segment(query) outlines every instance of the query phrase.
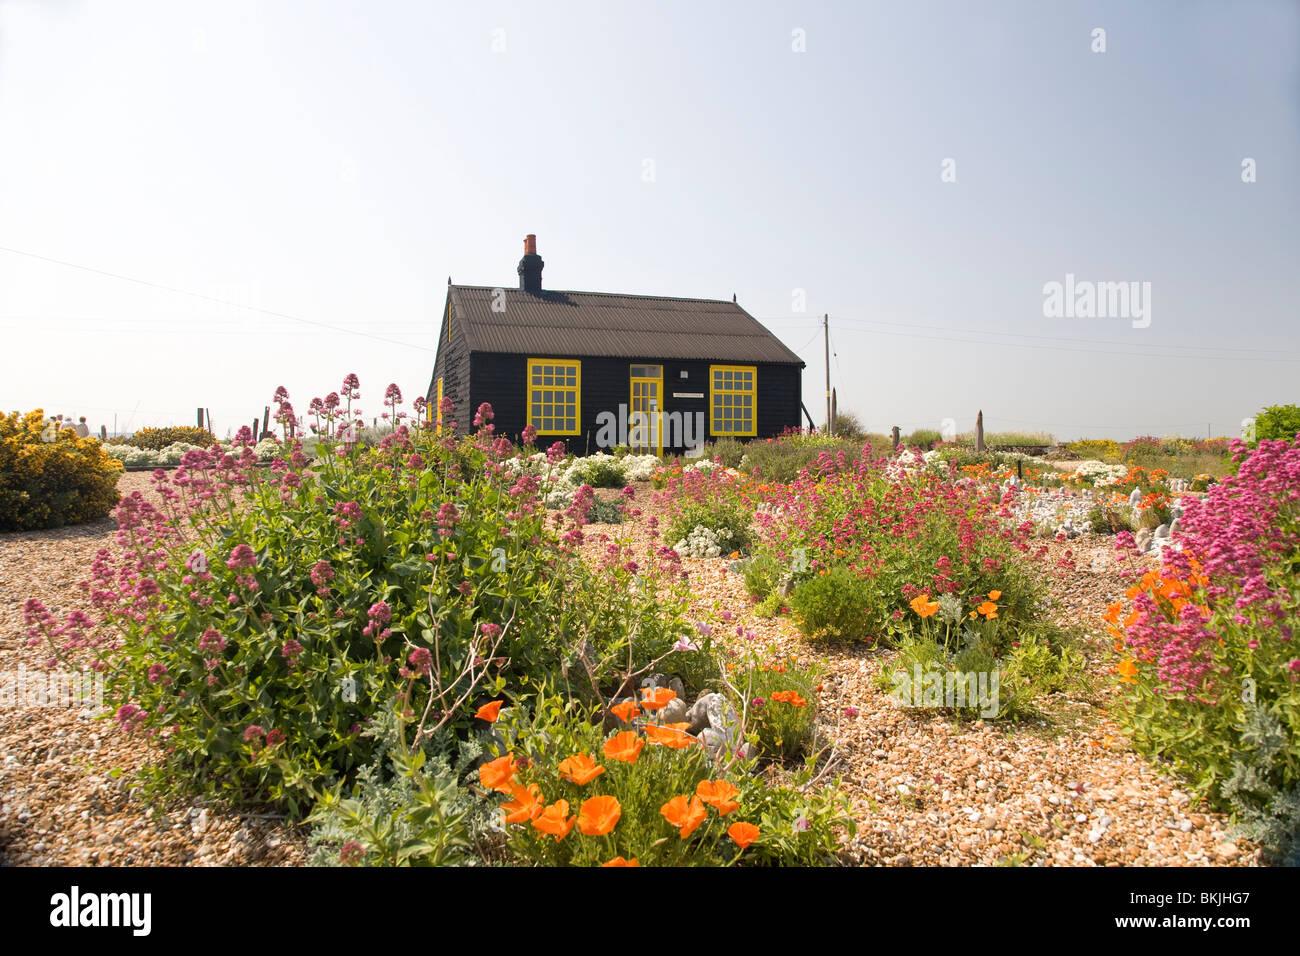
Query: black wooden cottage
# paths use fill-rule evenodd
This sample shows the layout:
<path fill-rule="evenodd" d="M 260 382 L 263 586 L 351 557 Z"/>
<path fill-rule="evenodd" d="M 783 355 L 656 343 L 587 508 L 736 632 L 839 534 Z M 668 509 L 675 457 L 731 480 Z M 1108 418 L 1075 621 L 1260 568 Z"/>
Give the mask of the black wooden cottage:
<path fill-rule="evenodd" d="M 437 409 L 443 396 L 453 400 L 456 431 L 470 431 L 474 412 L 483 401 L 492 404 L 497 433 L 516 439 L 529 423 L 535 427 L 541 449 L 562 440 L 572 453 L 587 454 L 621 445 L 655 453 L 683 452 L 720 437 L 766 438 L 800 425 L 802 360 L 734 301 L 542 290 L 543 259 L 536 252 L 536 236 L 528 235 L 518 269 L 519 289 L 449 284 L 432 379 L 428 391 L 430 422 L 438 426 Z"/>

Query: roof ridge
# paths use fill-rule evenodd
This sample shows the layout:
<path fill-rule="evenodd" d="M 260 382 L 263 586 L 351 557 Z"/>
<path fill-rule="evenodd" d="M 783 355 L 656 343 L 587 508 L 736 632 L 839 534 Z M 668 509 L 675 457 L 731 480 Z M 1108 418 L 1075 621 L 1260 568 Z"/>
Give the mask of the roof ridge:
<path fill-rule="evenodd" d="M 551 289 L 542 289 L 542 296 L 538 296 L 533 293 L 525 293 L 539 299 L 549 293 L 554 294 L 612 297 L 642 299 L 665 301 L 682 301 L 724 304 L 745 311 L 735 301 L 729 300 L 695 297 L 650 295 L 630 293 Z M 449 288 L 488 291 L 494 291 L 499 288 L 509 291 L 524 293 L 526 291 L 512 287 L 496 286 L 452 284 Z"/>

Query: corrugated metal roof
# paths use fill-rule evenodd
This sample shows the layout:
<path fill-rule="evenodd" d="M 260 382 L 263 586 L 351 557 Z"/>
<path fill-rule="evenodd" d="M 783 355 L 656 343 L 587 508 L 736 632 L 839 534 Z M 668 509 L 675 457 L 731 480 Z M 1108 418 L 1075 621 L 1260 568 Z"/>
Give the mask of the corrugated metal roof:
<path fill-rule="evenodd" d="M 547 290 L 537 295 L 511 288 L 504 288 L 504 311 L 492 311 L 493 302 L 500 301 L 495 288 L 451 285 L 450 292 L 455 319 L 462 325 L 472 351 L 553 356 L 584 356 L 738 361 L 805 365 L 801 359 L 736 303 L 725 301 Z"/>

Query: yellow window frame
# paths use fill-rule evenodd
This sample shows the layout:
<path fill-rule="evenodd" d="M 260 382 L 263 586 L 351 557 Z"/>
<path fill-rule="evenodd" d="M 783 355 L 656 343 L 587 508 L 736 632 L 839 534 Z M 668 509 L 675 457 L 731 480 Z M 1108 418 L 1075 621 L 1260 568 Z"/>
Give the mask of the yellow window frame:
<path fill-rule="evenodd" d="M 526 423 L 533 426 L 540 435 L 580 435 L 582 426 L 581 407 L 581 364 L 579 360 L 532 358 L 527 360 L 526 383 Z M 540 367 L 552 369 L 552 375 L 555 370 L 573 370 L 574 384 L 571 389 L 574 393 L 573 410 L 573 429 L 544 429 L 540 421 L 534 419 L 534 395 L 545 391 L 569 390 L 569 386 L 534 384 L 534 370 Z M 556 402 L 550 402 L 552 410 L 560 405 Z M 537 404 L 542 404 L 540 393 L 537 397 Z M 552 414 L 551 419 L 558 417 Z M 567 413 L 564 418 L 569 419 Z"/>
<path fill-rule="evenodd" d="M 709 435 L 717 437 L 756 437 L 757 411 L 756 387 L 757 383 L 757 366 L 711 365 L 709 371 Z M 716 395 L 727 395 L 735 397 L 749 396 L 749 430 L 732 429 L 728 430 L 720 429 L 718 416 L 714 413 L 716 408 L 715 399 Z M 736 376 L 748 374 L 748 387 L 744 387 L 743 379 L 737 388 Z M 738 419 L 743 424 L 745 415 L 723 417 L 724 422 Z M 731 373 L 731 387 L 726 387 L 725 375 Z M 719 378 L 723 377 L 723 387 L 719 387 Z"/>
<path fill-rule="evenodd" d="M 444 393 L 444 379 L 440 376 L 437 380 L 437 398 L 433 413 L 435 417 L 437 431 L 441 432 L 443 423 L 442 408 L 442 404 Z"/>

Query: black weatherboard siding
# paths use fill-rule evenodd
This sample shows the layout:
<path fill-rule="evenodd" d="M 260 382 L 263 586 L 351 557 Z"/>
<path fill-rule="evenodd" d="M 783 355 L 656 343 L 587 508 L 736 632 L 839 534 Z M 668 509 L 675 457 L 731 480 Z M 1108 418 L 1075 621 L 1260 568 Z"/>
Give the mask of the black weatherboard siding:
<path fill-rule="evenodd" d="M 483 401 L 492 404 L 497 433 L 516 440 L 527 422 L 528 359 L 561 359 L 581 362 L 579 435 L 539 435 L 539 448 L 561 439 L 572 453 L 585 454 L 601 450 L 597 438 L 600 412 L 618 413 L 630 404 L 630 370 L 633 365 L 663 366 L 662 412 L 704 413 L 703 434 L 694 434 L 695 441 L 711 439 L 710 365 L 732 365 L 755 368 L 755 430 L 757 438 L 771 437 L 800 424 L 802 360 L 733 301 L 542 290 L 542 260 L 530 235 L 518 268 L 520 288 L 449 285 L 428 401 L 436 402 L 438 378 L 444 379 L 444 394 L 457 404 L 452 417 L 461 433 L 471 430 L 474 412 Z M 684 450 L 680 442 L 673 446 L 665 429 L 664 453 Z"/>

